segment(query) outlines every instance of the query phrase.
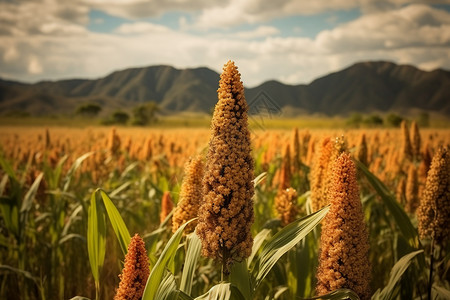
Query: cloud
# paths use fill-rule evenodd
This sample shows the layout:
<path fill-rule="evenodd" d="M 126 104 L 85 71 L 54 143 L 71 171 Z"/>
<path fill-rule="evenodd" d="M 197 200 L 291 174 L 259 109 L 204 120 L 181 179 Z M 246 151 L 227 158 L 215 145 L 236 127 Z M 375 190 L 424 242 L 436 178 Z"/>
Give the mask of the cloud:
<path fill-rule="evenodd" d="M 234 22 L 248 22 L 253 19 L 256 24 L 252 30 L 193 31 L 187 30 L 176 30 L 157 24 L 140 21 L 123 24 L 110 33 L 97 33 L 86 30 L 88 12 L 84 3 L 75 1 L 53 8 L 51 0 L 45 0 L 47 7 L 40 6 L 33 2 L 20 6 L 0 4 L 0 77 L 31 81 L 46 79 L 101 77 L 113 71 L 130 67 L 160 64 L 168 64 L 179 68 L 205 66 L 220 71 L 223 64 L 229 59 L 235 60 L 241 72 L 244 83 L 248 86 L 255 86 L 266 80 L 275 79 L 292 84 L 307 83 L 318 77 L 362 60 L 385 60 L 416 65 L 427 70 L 438 67 L 450 68 L 450 13 L 421 4 L 410 5 L 387 11 L 373 11 L 351 22 L 338 25 L 333 29 L 320 32 L 315 38 L 287 36 L 277 28 L 259 23 L 258 18 L 263 19 L 271 14 L 287 13 L 296 3 L 287 0 L 278 2 L 280 8 L 273 7 L 271 12 L 258 6 L 259 1 L 247 1 L 244 12 L 238 14 Z M 308 11 L 320 11 L 321 1 L 315 4 L 301 4 L 310 6 Z M 340 7 L 342 1 L 330 1 L 330 7 Z M 232 1 L 223 5 L 238 7 L 239 3 Z M 104 5 L 98 0 L 88 5 Z M 68 6 L 75 9 L 73 13 L 67 13 Z M 128 5 L 140 5 L 135 0 Z M 186 25 L 187 20 L 179 22 Z M 197 1 L 197 6 L 203 2 Z"/>
<path fill-rule="evenodd" d="M 330 53 L 334 53 L 362 51 L 374 51 L 379 49 L 390 50 L 399 48 L 418 47 L 446 47 L 450 46 L 450 14 L 444 11 L 434 9 L 428 6 L 419 5 L 412 5 L 396 10 L 387 12 L 365 15 L 356 20 L 340 26 L 333 29 L 324 31 L 318 34 L 316 41 L 319 47 Z"/>
<path fill-rule="evenodd" d="M 135 23 L 123 24 L 113 31 L 120 34 L 134 34 L 155 33 L 166 33 L 170 31 L 171 30 L 167 27 L 161 25 L 149 23 L 147 22 L 137 22 Z"/>

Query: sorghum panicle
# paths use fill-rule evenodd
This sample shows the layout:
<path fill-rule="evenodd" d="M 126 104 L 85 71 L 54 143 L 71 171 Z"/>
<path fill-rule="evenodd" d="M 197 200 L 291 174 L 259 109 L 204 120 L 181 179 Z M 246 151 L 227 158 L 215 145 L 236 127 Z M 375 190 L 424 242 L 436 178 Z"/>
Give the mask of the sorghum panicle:
<path fill-rule="evenodd" d="M 440 244 L 450 236 L 450 155 L 448 146 L 438 150 L 433 157 L 430 169 L 427 177 L 425 189 L 420 201 L 420 205 L 417 211 L 419 225 L 418 227 L 421 238 L 431 237 L 434 238 L 436 243 Z"/>
<path fill-rule="evenodd" d="M 150 272 L 149 263 L 144 241 L 142 239 L 138 234 L 135 234 L 133 238 L 131 239 L 125 259 L 124 267 L 120 276 L 119 274 L 120 282 L 119 287 L 113 300 L 138 300 L 142 298 L 146 283 Z"/>
<path fill-rule="evenodd" d="M 368 257 L 369 245 L 368 234 L 364 220 L 364 216 L 360 199 L 356 175 L 356 168 L 348 153 L 344 153 L 339 156 L 334 165 L 328 199 L 331 206 L 329 211 L 322 223 L 321 243 L 320 248 L 319 265 L 317 273 L 317 285 L 316 290 L 319 296 L 340 288 L 349 288 L 356 292 L 362 300 L 370 299 L 370 265 Z"/>
<path fill-rule="evenodd" d="M 169 191 L 165 191 L 162 198 L 161 203 L 160 222 L 163 223 L 163 222 L 173 209 L 174 205 Z"/>
<path fill-rule="evenodd" d="M 254 220 L 253 203 L 254 186 L 252 181 L 254 177 L 253 170 L 254 166 L 251 154 L 251 146 L 250 133 L 248 127 L 248 107 L 245 100 L 243 84 L 240 79 L 240 75 L 234 62 L 229 61 L 224 66 L 219 85 L 218 94 L 218 102 L 215 107 L 211 128 L 212 131 L 209 146 L 203 183 L 204 200 L 199 209 L 199 218 L 197 228 L 197 233 L 202 241 L 202 255 L 221 261 L 224 266 L 229 266 L 235 261 L 240 261 L 251 254 L 253 240 L 250 229 Z M 223 275 L 229 271 L 224 267 Z"/>
<path fill-rule="evenodd" d="M 183 224 L 192 219 L 197 217 L 199 206 L 203 196 L 202 190 L 203 170 L 203 162 L 202 157 L 199 155 L 190 160 L 185 166 L 185 173 L 181 187 L 179 201 L 172 217 L 172 230 L 174 232 Z M 188 224 L 184 232 L 186 234 L 194 231 L 198 221 L 194 221 Z"/>

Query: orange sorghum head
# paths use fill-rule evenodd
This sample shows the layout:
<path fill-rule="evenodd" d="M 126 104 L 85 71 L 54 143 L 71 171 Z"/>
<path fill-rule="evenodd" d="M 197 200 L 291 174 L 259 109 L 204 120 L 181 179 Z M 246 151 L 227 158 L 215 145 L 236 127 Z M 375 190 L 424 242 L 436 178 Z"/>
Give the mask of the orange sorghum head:
<path fill-rule="evenodd" d="M 173 201 L 170 195 L 170 193 L 169 191 L 165 191 L 162 198 L 161 203 L 160 222 L 162 223 L 170 213 L 172 211 L 174 204 L 173 206 Z"/>
<path fill-rule="evenodd" d="M 172 230 L 174 232 L 183 224 L 192 219 L 197 217 L 199 206 L 202 200 L 203 194 L 202 195 L 203 163 L 202 157 L 199 155 L 190 160 L 185 166 L 185 175 L 181 187 L 179 201 L 173 215 L 172 222 Z M 193 232 L 197 224 L 197 220 L 189 224 L 188 224 L 184 232 L 187 233 Z"/>
<path fill-rule="evenodd" d="M 370 299 L 370 266 L 368 257 L 369 245 L 368 234 L 364 220 L 364 216 L 360 199 L 356 175 L 356 168 L 348 153 L 342 153 L 334 164 L 330 189 L 328 195 L 329 202 L 331 206 L 329 211 L 322 223 L 321 244 L 320 248 L 319 265 L 317 273 L 317 292 L 319 296 L 340 288 L 349 288 L 356 292 L 361 299 Z"/>
<path fill-rule="evenodd" d="M 291 188 L 287 188 L 285 189 L 280 189 L 277 194 L 275 198 L 275 208 L 278 215 L 281 220 L 282 226 L 285 226 L 292 222 L 296 219 L 298 214 L 298 210 L 297 203 L 298 195 L 295 189 Z"/>
<path fill-rule="evenodd" d="M 150 272 L 148 258 L 144 242 L 138 234 L 135 234 L 133 238 L 131 239 L 125 259 L 124 267 L 121 275 L 119 275 L 120 279 L 119 287 L 113 300 L 138 300 L 142 298 L 146 283 Z"/>
<path fill-rule="evenodd" d="M 311 170 L 311 176 L 310 180 L 311 184 L 311 197 L 312 207 L 313 211 L 316 211 L 322 207 L 321 205 L 327 201 L 322 200 L 323 196 L 323 187 L 328 166 L 333 150 L 333 142 L 329 138 L 325 138 L 322 142 L 319 150 L 314 160 Z"/>
<path fill-rule="evenodd" d="M 211 135 L 203 183 L 204 200 L 199 209 L 199 218 L 197 228 L 197 233 L 202 241 L 202 255 L 208 257 L 222 261 L 223 265 L 229 265 L 236 261 L 240 261 L 251 254 L 253 240 L 250 229 L 254 220 L 253 203 L 254 186 L 252 181 L 254 177 L 253 171 L 254 167 L 253 159 L 251 155 L 251 144 L 247 113 L 248 109 L 244 94 L 244 89 L 237 67 L 229 60 L 224 66 L 219 85 L 218 94 L 218 102 L 215 107 L 211 128 Z"/>
<path fill-rule="evenodd" d="M 450 155 L 448 146 L 438 150 L 433 157 L 427 178 L 424 192 L 421 198 L 420 205 L 417 211 L 419 225 L 418 227 L 421 238 L 430 237 L 434 238 L 436 243 L 441 244 L 450 234 Z"/>

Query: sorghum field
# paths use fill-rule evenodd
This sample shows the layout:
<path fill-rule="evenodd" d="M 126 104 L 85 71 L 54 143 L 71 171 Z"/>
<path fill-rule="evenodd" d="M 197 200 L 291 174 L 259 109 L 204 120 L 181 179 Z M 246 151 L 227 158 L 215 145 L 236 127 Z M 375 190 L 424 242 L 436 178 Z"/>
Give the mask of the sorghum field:
<path fill-rule="evenodd" d="M 419 128 L 415 122 L 405 123 L 398 129 L 313 130 L 304 127 L 287 130 L 249 130 L 247 123 L 247 108 L 239 75 L 233 63 L 227 63 L 221 77 L 218 98 L 210 129 L 157 129 L 122 127 L 65 128 L 59 127 L 0 127 L 0 299 L 302 299 L 316 297 L 329 299 L 450 299 L 449 251 L 450 215 L 450 129 Z"/>

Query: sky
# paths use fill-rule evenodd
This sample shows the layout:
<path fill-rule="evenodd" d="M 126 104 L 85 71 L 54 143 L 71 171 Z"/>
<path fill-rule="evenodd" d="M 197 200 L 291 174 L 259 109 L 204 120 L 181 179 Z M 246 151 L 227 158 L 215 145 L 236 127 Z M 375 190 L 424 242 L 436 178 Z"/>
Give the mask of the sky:
<path fill-rule="evenodd" d="M 309 83 L 316 78 L 342 69 L 360 61 L 386 60 L 401 64 L 409 64 L 428 71 L 438 68 L 450 70 L 450 1 L 367 0 L 167 0 L 0 0 L 0 78 L 29 82 L 75 78 L 100 78 L 116 70 L 154 65 L 169 65 L 179 68 L 207 67 L 219 72 L 229 59 L 234 60 L 241 73 L 244 84 L 250 88 L 269 80 L 277 80 L 287 84 Z"/>

